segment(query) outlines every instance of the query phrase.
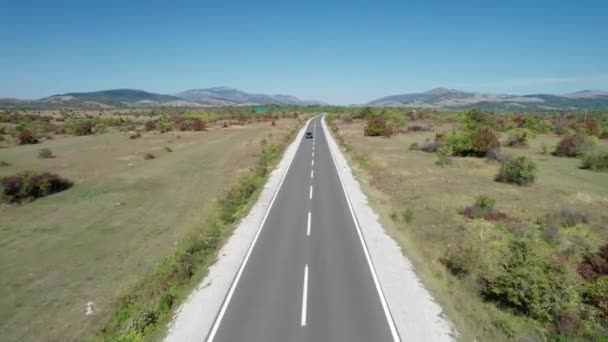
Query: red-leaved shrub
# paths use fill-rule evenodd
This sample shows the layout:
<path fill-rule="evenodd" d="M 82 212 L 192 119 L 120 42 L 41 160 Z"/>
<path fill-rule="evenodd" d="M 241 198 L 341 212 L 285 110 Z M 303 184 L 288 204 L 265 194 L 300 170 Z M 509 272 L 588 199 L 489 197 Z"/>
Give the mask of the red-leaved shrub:
<path fill-rule="evenodd" d="M 591 254 L 587 255 L 581 263 L 578 268 L 578 272 L 581 276 L 587 280 L 594 280 L 601 276 L 608 275 L 608 243 L 605 243 L 596 254 Z"/>

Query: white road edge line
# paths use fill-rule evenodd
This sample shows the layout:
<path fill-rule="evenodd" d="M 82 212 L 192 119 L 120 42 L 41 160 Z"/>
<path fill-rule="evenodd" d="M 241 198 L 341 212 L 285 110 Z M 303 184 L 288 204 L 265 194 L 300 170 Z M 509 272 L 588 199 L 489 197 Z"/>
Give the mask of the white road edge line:
<path fill-rule="evenodd" d="M 222 319 L 225 313 L 243 272 L 250 256 L 261 232 L 264 226 L 265 222 L 276 199 L 282 187 L 282 185 L 295 159 L 295 155 L 301 144 L 300 142 L 296 151 L 286 170 L 268 207 L 255 236 L 235 277 L 218 315 L 206 340 L 208 342 L 212 342 L 219 329 Z M 312 118 L 306 125 L 307 127 L 310 122 L 316 118 Z"/>
<path fill-rule="evenodd" d="M 311 228 L 311 213 L 309 210 L 308 215 L 307 232 L 307 236 L 310 236 Z"/>
<path fill-rule="evenodd" d="M 311 184 L 310 188 L 309 199 L 312 199 L 313 191 L 313 187 Z"/>
<path fill-rule="evenodd" d="M 307 303 L 308 281 L 308 264 L 306 264 L 304 271 L 303 289 L 302 302 L 301 324 L 302 327 L 306 326 L 307 320 Z"/>
<path fill-rule="evenodd" d="M 397 330 L 384 295 L 375 270 L 366 244 L 360 227 L 352 206 L 351 201 L 346 190 L 345 186 L 331 147 L 328 144 L 328 148 L 336 169 L 347 203 L 355 224 L 360 241 L 362 245 L 367 262 L 372 275 L 373 280 L 379 296 L 383 310 L 387 319 L 391 334 L 394 342 L 400 342 L 401 340 Z M 321 120 L 325 120 L 324 116 Z"/>

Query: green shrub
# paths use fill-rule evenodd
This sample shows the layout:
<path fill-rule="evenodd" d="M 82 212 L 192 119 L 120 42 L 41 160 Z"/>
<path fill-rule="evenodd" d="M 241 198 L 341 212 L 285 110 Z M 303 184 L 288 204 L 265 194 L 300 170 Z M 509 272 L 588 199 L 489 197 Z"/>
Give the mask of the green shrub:
<path fill-rule="evenodd" d="M 537 165 L 530 159 L 521 155 L 520 157 L 512 158 L 507 160 L 501 164 L 501 167 L 495 179 L 499 182 L 511 183 L 516 184 L 521 186 L 533 183 L 538 173 Z"/>
<path fill-rule="evenodd" d="M 596 171 L 603 170 L 608 170 L 608 153 L 589 153 L 584 156 L 582 160 L 581 167 L 583 169 L 588 169 Z"/>
<path fill-rule="evenodd" d="M 367 122 L 364 128 L 364 136 L 382 136 L 389 137 L 393 133 L 387 123 L 386 119 L 380 116 L 373 116 L 367 120 Z"/>
<path fill-rule="evenodd" d="M 146 160 L 148 160 L 155 159 L 155 155 L 151 153 L 145 153 L 143 158 Z"/>
<path fill-rule="evenodd" d="M 600 309 L 605 317 L 608 317 L 608 274 L 603 276 L 599 277 L 593 281 L 586 284 L 585 285 L 582 290 L 582 296 L 583 302 L 596 307 Z"/>
<path fill-rule="evenodd" d="M 66 132 L 71 135 L 82 136 L 89 135 L 93 134 L 93 129 L 94 125 L 92 119 L 86 119 L 78 118 L 69 120 L 66 124 Z"/>
<path fill-rule="evenodd" d="M 415 150 L 413 151 L 420 150 L 420 147 L 418 143 L 416 142 L 414 142 L 410 144 L 409 149 L 410 150 Z"/>
<path fill-rule="evenodd" d="M 439 260 L 448 270 L 453 275 L 461 278 L 471 273 L 480 257 L 478 249 L 467 243 L 460 243 L 453 245 L 449 245 L 444 254 Z"/>
<path fill-rule="evenodd" d="M 595 141 L 588 137 L 580 134 L 576 134 L 574 135 L 566 136 L 560 140 L 556 148 L 552 154 L 559 157 L 577 157 L 582 155 L 592 150 L 595 145 Z"/>
<path fill-rule="evenodd" d="M 508 246 L 508 250 L 497 266 L 488 271 L 482 278 L 483 285 L 482 294 L 486 299 L 497 303 L 502 306 L 510 308 L 523 315 L 542 321 L 553 321 L 560 313 L 569 309 L 577 303 L 578 297 L 574 279 L 566 267 L 559 267 L 545 261 L 539 256 L 534 254 L 528 244 L 522 241 L 512 241 Z"/>
<path fill-rule="evenodd" d="M 0 167 L 7 167 L 11 165 L 11 164 L 3 160 L 0 160 Z"/>
<path fill-rule="evenodd" d="M 169 152 L 173 152 L 173 150 L 168 146 L 164 146 L 165 151 Z"/>
<path fill-rule="evenodd" d="M 535 133 L 548 133 L 551 128 L 551 124 L 547 120 L 539 118 L 538 117 L 529 115 L 524 117 L 522 121 L 522 127 L 530 130 Z"/>
<path fill-rule="evenodd" d="M 44 159 L 54 158 L 54 156 L 51 150 L 47 148 L 44 148 L 39 150 L 38 155 L 39 158 Z"/>
<path fill-rule="evenodd" d="M 372 108 L 368 107 L 364 107 L 357 113 L 353 115 L 353 118 L 356 119 L 366 119 L 370 118 L 374 116 L 374 112 L 373 112 Z"/>
<path fill-rule="evenodd" d="M 409 223 L 413 222 L 414 218 L 414 211 L 410 208 L 406 208 L 406 209 L 402 211 L 402 216 L 403 220 L 407 223 Z"/>
<path fill-rule="evenodd" d="M 473 130 L 466 128 L 468 126 L 462 126 L 457 129 L 450 132 L 444 139 L 443 143 L 450 152 L 449 154 L 456 156 L 471 156 L 484 157 L 489 151 L 500 147 L 500 143 L 497 136 L 489 127 L 481 126 L 477 127 Z"/>

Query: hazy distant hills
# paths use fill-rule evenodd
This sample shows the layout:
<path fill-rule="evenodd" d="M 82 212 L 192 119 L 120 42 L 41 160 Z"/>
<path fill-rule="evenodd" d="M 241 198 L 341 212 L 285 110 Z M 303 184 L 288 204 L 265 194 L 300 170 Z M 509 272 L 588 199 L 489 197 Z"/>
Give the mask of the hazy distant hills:
<path fill-rule="evenodd" d="M 376 106 L 417 107 L 443 109 L 458 109 L 477 108 L 494 111 L 511 110 L 523 110 L 527 111 L 538 110 L 544 111 L 549 110 L 608 109 L 608 91 L 596 90 L 585 90 L 569 94 L 555 95 L 544 94 L 516 95 L 470 92 L 453 89 L 441 88 L 436 88 L 423 93 L 413 93 L 389 96 L 371 101 L 366 105 Z"/>
<path fill-rule="evenodd" d="M 126 107 L 149 107 L 160 106 L 183 107 L 224 106 L 267 105 L 301 105 L 322 104 L 318 101 L 305 101 L 289 95 L 279 95 L 251 94 L 237 89 L 225 87 L 215 87 L 215 88 L 187 90 L 174 95 L 168 95 L 152 93 L 140 90 L 128 89 L 115 89 L 91 92 L 69 93 L 54 95 L 38 100 L 31 101 L 10 99 L 0 99 L 0 105 L 28 105 L 59 107 L 90 107 L 103 108 Z"/>
<path fill-rule="evenodd" d="M 188 101 L 211 105 L 239 105 L 258 104 L 265 105 L 269 104 L 286 105 L 303 105 L 324 104 L 319 101 L 312 101 L 302 100 L 296 97 L 289 95 L 279 95 L 251 94 L 237 89 L 226 87 L 214 87 L 216 88 L 198 89 L 187 90 L 174 95 Z"/>

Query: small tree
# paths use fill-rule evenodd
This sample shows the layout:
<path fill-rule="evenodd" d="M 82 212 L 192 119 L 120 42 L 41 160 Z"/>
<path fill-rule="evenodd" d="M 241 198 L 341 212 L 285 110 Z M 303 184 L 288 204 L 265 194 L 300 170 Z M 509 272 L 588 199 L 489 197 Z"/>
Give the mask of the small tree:
<path fill-rule="evenodd" d="M 36 144 L 38 143 L 38 139 L 31 131 L 27 129 L 23 129 L 17 133 L 17 139 L 21 145 L 30 144 Z"/>

